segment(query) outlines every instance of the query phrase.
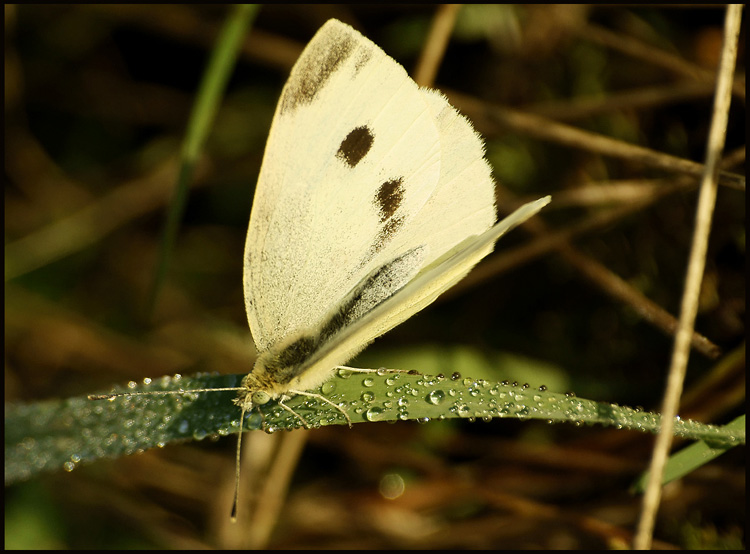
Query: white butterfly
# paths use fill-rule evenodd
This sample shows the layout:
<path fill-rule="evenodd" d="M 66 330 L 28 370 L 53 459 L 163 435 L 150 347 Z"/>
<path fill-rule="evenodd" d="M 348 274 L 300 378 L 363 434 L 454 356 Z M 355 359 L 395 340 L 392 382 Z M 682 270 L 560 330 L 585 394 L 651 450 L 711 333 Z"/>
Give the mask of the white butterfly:
<path fill-rule="evenodd" d="M 255 193 L 245 247 L 244 290 L 248 320 L 259 356 L 239 388 L 157 392 L 132 394 L 168 394 L 214 390 L 237 390 L 242 424 L 246 412 L 273 399 L 307 426 L 306 421 L 283 402 L 296 395 L 312 396 L 335 407 L 352 423 L 347 412 L 320 394 L 309 392 L 329 379 L 340 366 L 374 340 L 435 300 L 440 294 L 464 277 L 478 261 L 491 252 L 497 239 L 549 203 L 549 196 L 525 205 L 495 225 L 494 186 L 481 138 L 439 92 L 419 87 L 397 63 L 372 42 L 344 23 L 331 19 L 316 33 L 294 66 L 277 105 Z M 96 395 L 97 400 L 129 394 Z M 237 485 L 233 515 L 237 505 Z"/>
<path fill-rule="evenodd" d="M 505 232 L 533 215 L 549 202 L 549 196 L 526 205 L 495 225 L 494 186 L 481 139 L 468 120 L 458 113 L 439 92 L 419 87 L 396 61 L 385 54 L 378 46 L 347 25 L 332 18 L 317 32 L 293 67 L 277 105 L 255 193 L 245 248 L 244 289 L 248 320 L 259 356 L 251 372 L 244 378 L 237 402 L 244 412 L 275 398 L 287 411 L 283 401 L 299 393 L 324 398 L 309 392 L 330 378 L 336 369 L 374 340 L 435 300 L 437 296 L 463 278 Z"/>

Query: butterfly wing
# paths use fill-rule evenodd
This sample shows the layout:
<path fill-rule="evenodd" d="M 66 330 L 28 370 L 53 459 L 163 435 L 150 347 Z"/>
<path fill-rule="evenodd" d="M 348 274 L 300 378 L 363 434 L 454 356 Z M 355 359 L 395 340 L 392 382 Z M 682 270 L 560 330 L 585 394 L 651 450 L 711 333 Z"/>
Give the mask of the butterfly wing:
<path fill-rule="evenodd" d="M 331 368 L 341 364 L 355 355 L 374 339 L 391 329 L 431 303 L 443 292 L 461 280 L 479 260 L 483 258 L 501 236 L 535 214 L 551 201 L 548 196 L 524 205 L 480 235 L 468 238 L 418 273 L 401 288 L 391 289 L 390 294 L 353 321 L 337 326 L 335 332 L 329 332 L 304 361 L 293 370 L 296 381 L 288 380 L 297 388 L 305 390 L 319 386 L 330 374 Z M 329 319 L 333 322 L 340 320 L 335 311 Z M 359 294 L 356 287 L 349 298 L 356 298 Z M 397 257 L 392 264 L 396 267 L 402 260 Z M 367 283 L 362 283 L 361 289 L 367 288 Z"/>
<path fill-rule="evenodd" d="M 273 121 L 257 185 L 245 247 L 244 287 L 248 319 L 257 349 L 262 353 L 291 337 L 325 325 L 331 311 L 369 275 L 411 249 L 421 254 L 409 258 L 417 266 L 398 272 L 398 279 L 409 279 L 459 243 L 490 228 L 495 219 L 493 182 L 483 155 L 482 142 L 469 123 L 452 108 L 441 94 L 418 87 L 398 64 L 373 43 L 343 23 L 332 19 L 319 30 L 298 59 L 282 92 Z M 371 306 L 391 296 L 405 281 L 371 293 Z"/>

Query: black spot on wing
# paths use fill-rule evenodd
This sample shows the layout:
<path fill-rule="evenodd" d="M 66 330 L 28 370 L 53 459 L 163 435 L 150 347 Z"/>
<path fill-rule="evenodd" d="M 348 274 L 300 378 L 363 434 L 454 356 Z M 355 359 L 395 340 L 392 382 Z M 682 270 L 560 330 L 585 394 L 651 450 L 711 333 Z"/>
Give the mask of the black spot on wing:
<path fill-rule="evenodd" d="M 365 261 L 370 259 L 376 255 L 390 240 L 403 225 L 405 220 L 403 216 L 397 216 L 396 213 L 402 203 L 404 194 L 403 182 L 403 178 L 397 178 L 385 182 L 381 185 L 375 198 L 375 201 L 379 209 L 381 226 L 365 257 Z"/>
<path fill-rule="evenodd" d="M 404 192 L 403 185 L 403 179 L 399 177 L 395 179 L 391 179 L 381 184 L 376 195 L 375 200 L 380 212 L 380 221 L 385 222 L 392 217 L 402 203 Z"/>
<path fill-rule="evenodd" d="M 367 126 L 361 126 L 352 130 L 341 143 L 337 152 L 336 157 L 343 161 L 351 168 L 355 167 L 370 150 L 374 141 L 374 136 Z"/>
<path fill-rule="evenodd" d="M 283 91 L 280 103 L 280 113 L 283 114 L 289 111 L 294 111 L 302 105 L 307 105 L 312 103 L 321 89 L 325 86 L 328 80 L 347 59 L 356 47 L 356 42 L 353 35 L 341 34 L 329 40 L 314 40 L 309 44 L 296 64 Z"/>
<path fill-rule="evenodd" d="M 398 229 L 400 229 L 404 222 L 404 217 L 393 217 L 386 221 L 382 227 L 377 237 L 376 244 L 381 245 L 385 243 L 389 238 L 395 234 Z"/>

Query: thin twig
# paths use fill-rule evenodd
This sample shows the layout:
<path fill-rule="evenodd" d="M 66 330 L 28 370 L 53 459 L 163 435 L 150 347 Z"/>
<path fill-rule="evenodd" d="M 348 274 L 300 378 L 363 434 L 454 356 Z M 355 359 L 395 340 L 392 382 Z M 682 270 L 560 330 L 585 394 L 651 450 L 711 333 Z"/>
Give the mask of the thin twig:
<path fill-rule="evenodd" d="M 538 139 L 545 140 L 590 152 L 640 163 L 646 166 L 700 177 L 704 170 L 703 164 L 674 156 L 591 132 L 535 115 L 495 105 L 491 105 L 464 94 L 451 91 L 447 93 L 451 102 L 478 124 L 480 121 L 491 122 Z M 720 184 L 745 190 L 745 178 L 722 170 Z"/>
<path fill-rule="evenodd" d="M 695 224 L 695 229 L 675 342 L 662 409 L 661 429 L 655 443 L 641 515 L 633 545 L 637 549 L 646 549 L 651 547 L 654 525 L 661 495 L 661 480 L 672 441 L 672 434 L 683 385 L 690 348 L 689 344 L 697 312 L 700 288 L 703 275 L 711 223 L 717 192 L 718 165 L 725 140 L 740 25 L 742 5 L 728 5 L 725 22 L 724 39 L 719 68 L 711 127 L 707 146 L 705 168 L 702 179 Z"/>
<path fill-rule="evenodd" d="M 582 222 L 563 230 L 552 232 L 545 226 L 542 217 L 537 217 L 521 226 L 539 237 L 530 243 L 514 249 L 505 249 L 476 268 L 460 283 L 442 295 L 447 298 L 494 277 L 498 274 L 523 264 L 551 250 L 556 250 L 575 268 L 610 296 L 630 306 L 643 318 L 669 336 L 673 336 L 677 326 L 676 318 L 603 265 L 575 249 L 570 242 L 573 238 L 610 225 L 614 222 L 642 210 L 647 206 L 668 195 L 689 185 L 687 177 L 674 183 L 651 187 L 651 190 L 644 190 L 645 194 L 615 208 L 595 214 Z M 716 358 L 720 353 L 719 347 L 701 334 L 694 332 L 691 341 L 692 347 L 709 358 Z"/>
<path fill-rule="evenodd" d="M 712 70 L 703 68 L 652 44 L 647 45 L 632 37 L 620 34 L 595 24 L 590 23 L 577 29 L 580 36 L 649 64 L 664 68 L 676 75 L 689 78 L 699 82 L 714 83 L 715 75 Z M 735 79 L 731 75 L 732 81 L 731 86 L 734 94 L 741 98 L 745 97 L 745 85 L 742 79 Z"/>
<path fill-rule="evenodd" d="M 414 80 L 418 85 L 429 87 L 433 86 L 440 64 L 443 58 L 454 27 L 456 18 L 461 4 L 442 4 L 435 13 L 430 31 L 422 49 L 421 54 L 414 72 Z"/>

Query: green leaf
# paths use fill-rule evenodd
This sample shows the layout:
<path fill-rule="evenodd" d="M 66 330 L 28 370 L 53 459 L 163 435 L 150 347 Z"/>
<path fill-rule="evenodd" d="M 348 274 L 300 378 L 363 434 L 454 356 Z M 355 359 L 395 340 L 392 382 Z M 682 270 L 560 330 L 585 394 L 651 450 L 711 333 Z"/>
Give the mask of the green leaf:
<path fill-rule="evenodd" d="M 106 457 L 117 457 L 176 441 L 205 438 L 210 435 L 225 435 L 239 431 L 239 408 L 232 402 L 237 392 L 180 392 L 185 390 L 239 387 L 243 375 L 211 376 L 202 375 L 189 378 L 178 376 L 160 378 L 141 385 L 131 383 L 127 388 L 115 389 L 106 393 L 168 391 L 176 394 L 117 397 L 110 401 L 96 401 L 80 397 L 7 407 L 5 426 L 5 481 L 10 483 L 29 478 L 42 471 L 63 469 L 71 472 L 78 464 Z M 455 379 L 389 370 L 357 372 L 342 368 L 317 391 L 346 411 L 353 423 L 406 420 L 428 421 L 455 418 L 491 420 L 495 418 L 540 419 L 551 422 L 594 423 L 656 433 L 660 421 L 659 414 L 588 400 L 505 382 L 501 383 L 469 378 Z M 677 419 L 674 433 L 684 438 L 709 440 L 714 444 L 734 446 L 745 442 L 744 427 L 733 429 Z M 347 423 L 342 412 L 320 399 L 299 395 L 285 403 L 311 427 Z M 275 402 L 270 402 L 246 415 L 243 429 L 258 430 L 264 424 L 267 432 L 301 427 L 303 422 Z"/>
<path fill-rule="evenodd" d="M 730 444 L 712 441 L 707 439 L 692 444 L 671 456 L 665 466 L 662 481 L 662 485 L 683 477 L 698 468 L 723 454 L 737 444 Z M 745 429 L 745 416 L 743 415 L 721 428 L 731 433 L 736 432 L 744 437 Z M 644 491 L 650 472 L 644 472 L 632 487 L 633 492 L 640 493 Z"/>
<path fill-rule="evenodd" d="M 193 172 L 222 101 L 227 84 L 230 78 L 248 30 L 257 15 L 258 6 L 243 4 L 233 8 L 219 34 L 206 68 L 193 105 L 181 151 L 180 169 L 173 199 L 170 205 L 160 243 L 159 254 L 155 276 L 149 295 L 148 308 L 151 311 L 165 279 L 170 256 L 175 244 L 183 212 L 187 201 L 188 189 L 192 180 Z"/>

